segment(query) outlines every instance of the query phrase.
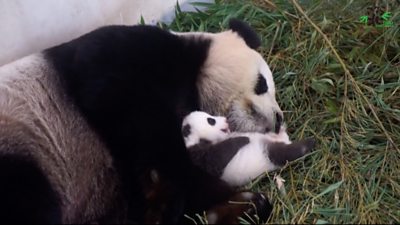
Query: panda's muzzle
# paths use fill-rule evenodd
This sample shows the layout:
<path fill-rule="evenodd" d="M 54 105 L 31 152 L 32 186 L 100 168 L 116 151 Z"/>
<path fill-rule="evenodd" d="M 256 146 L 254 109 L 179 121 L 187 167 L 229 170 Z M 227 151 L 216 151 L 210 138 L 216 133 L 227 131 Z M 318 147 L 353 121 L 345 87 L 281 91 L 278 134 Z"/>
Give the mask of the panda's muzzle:
<path fill-rule="evenodd" d="M 281 127 L 283 124 L 283 118 L 282 113 L 278 112 L 275 112 L 274 117 L 275 115 L 274 121 L 274 125 L 273 132 L 277 133 L 277 135 L 280 131 Z M 270 127 L 266 127 L 264 131 L 266 133 L 271 132 L 271 128 Z"/>
<path fill-rule="evenodd" d="M 225 133 L 230 133 L 230 132 L 229 128 L 224 128 L 220 130 Z"/>
<path fill-rule="evenodd" d="M 271 132 L 272 128 L 274 133 L 279 133 L 280 129 L 283 124 L 283 113 L 280 111 L 275 111 L 273 115 L 274 115 L 274 123 L 273 127 L 267 126 L 264 131 L 266 133 Z M 255 118 L 265 118 L 265 115 L 258 110 L 257 111 L 257 107 L 253 104 L 251 104 L 250 107 L 250 111 L 251 115 Z"/>

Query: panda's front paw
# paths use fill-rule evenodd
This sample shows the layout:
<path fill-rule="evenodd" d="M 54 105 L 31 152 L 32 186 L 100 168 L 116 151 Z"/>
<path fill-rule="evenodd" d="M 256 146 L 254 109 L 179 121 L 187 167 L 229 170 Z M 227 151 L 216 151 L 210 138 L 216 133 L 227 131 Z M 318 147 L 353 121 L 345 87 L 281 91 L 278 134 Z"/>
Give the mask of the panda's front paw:
<path fill-rule="evenodd" d="M 264 195 L 260 193 L 246 192 L 240 192 L 231 197 L 228 202 L 223 203 L 215 206 L 207 211 L 206 216 L 207 222 L 210 224 L 238 224 L 242 218 L 243 219 L 251 224 L 258 224 L 267 221 L 270 215 L 272 210 L 272 206 L 268 200 Z"/>

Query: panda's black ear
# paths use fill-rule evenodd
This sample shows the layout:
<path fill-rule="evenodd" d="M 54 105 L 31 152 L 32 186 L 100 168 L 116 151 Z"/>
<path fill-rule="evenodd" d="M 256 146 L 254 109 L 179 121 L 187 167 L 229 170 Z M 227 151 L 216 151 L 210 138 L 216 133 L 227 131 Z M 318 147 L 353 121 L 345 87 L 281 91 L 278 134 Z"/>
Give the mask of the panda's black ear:
<path fill-rule="evenodd" d="M 261 40 L 257 33 L 246 23 L 240 20 L 236 19 L 230 19 L 229 23 L 229 27 L 232 31 L 236 32 L 243 38 L 246 43 L 250 48 L 254 49 L 258 48 L 261 44 Z"/>

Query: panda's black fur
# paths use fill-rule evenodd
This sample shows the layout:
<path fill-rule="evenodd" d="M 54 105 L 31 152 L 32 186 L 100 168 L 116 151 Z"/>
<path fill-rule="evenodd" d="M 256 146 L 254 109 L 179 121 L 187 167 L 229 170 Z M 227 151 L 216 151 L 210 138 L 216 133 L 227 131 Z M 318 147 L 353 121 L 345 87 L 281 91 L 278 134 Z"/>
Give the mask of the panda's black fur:
<path fill-rule="evenodd" d="M 47 177 L 34 161 L 30 157 L 14 155 L 6 155 L 2 157 L 2 161 L 0 164 L 0 180 L 2 181 L 0 187 L 0 196 L 1 202 L 0 211 L 8 213 L 0 213 L 1 216 L 0 220 L 4 223 L 25 223 L 50 223 L 61 222 L 60 219 L 62 216 L 61 208 L 59 204 L 59 200 L 60 196 L 54 191 Z M 25 191 L 28 186 L 29 191 Z"/>

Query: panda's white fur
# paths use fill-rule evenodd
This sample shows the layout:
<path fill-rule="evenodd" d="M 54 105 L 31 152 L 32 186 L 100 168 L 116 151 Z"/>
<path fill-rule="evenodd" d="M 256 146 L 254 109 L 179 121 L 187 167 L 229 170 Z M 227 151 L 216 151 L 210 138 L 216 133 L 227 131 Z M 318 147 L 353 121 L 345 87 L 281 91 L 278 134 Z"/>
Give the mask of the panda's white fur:
<path fill-rule="evenodd" d="M 216 144 L 224 141 L 228 143 L 238 137 L 244 137 L 248 138 L 248 142 L 238 145 L 228 145 L 229 148 L 237 148 L 237 152 L 223 166 L 223 171 L 219 174 L 221 178 L 231 185 L 236 186 L 244 185 L 264 173 L 278 169 L 282 166 L 271 161 L 269 153 L 270 147 L 274 143 L 281 143 L 288 146 L 292 143 L 286 131 L 285 126 L 281 126 L 279 133 L 269 132 L 264 134 L 256 132 L 238 132 L 228 133 L 221 131 L 221 127 L 228 126 L 223 116 L 214 117 L 207 113 L 196 111 L 188 115 L 184 120 L 182 125 L 184 138 L 187 147 L 195 160 L 200 160 L 195 155 L 202 151 L 227 151 L 226 146 L 222 145 L 215 147 Z M 305 145 L 294 151 L 300 151 L 302 155 L 306 154 L 311 146 Z M 206 121 L 213 117 L 216 122 L 213 126 Z M 213 165 L 202 165 L 204 168 L 213 167 Z M 201 163 L 208 163 L 207 160 L 202 160 Z M 209 162 L 212 163 L 220 163 L 218 162 Z"/>

